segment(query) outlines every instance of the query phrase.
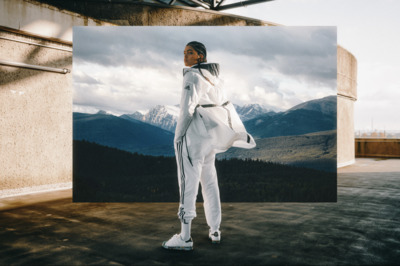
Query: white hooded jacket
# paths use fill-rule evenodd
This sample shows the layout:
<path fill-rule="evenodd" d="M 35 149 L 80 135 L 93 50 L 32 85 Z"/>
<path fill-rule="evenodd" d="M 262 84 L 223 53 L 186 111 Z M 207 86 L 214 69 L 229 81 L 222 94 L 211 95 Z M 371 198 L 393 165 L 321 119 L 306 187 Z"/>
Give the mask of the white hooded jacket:
<path fill-rule="evenodd" d="M 223 152 L 232 147 L 249 148 L 254 148 L 256 144 L 252 136 L 248 134 L 232 103 L 227 100 L 222 80 L 218 78 L 218 64 L 212 63 L 201 63 L 201 74 L 197 66 L 189 68 L 184 68 L 183 90 L 180 105 L 180 112 L 175 133 L 175 143 L 182 141 L 186 141 L 186 148 L 189 156 L 194 159 L 199 158 L 212 151 L 216 153 Z"/>

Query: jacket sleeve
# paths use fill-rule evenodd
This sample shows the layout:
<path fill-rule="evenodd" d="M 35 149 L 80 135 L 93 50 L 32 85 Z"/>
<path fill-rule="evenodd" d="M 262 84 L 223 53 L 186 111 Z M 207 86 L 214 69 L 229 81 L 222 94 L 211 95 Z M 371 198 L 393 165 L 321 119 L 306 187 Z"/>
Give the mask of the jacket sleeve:
<path fill-rule="evenodd" d="M 195 73 L 189 73 L 184 76 L 183 87 L 181 96 L 180 107 L 180 112 L 175 132 L 175 136 L 174 141 L 176 142 L 182 139 L 186 132 L 193 118 L 196 107 L 203 92 L 201 84 L 199 84 L 200 80 Z"/>

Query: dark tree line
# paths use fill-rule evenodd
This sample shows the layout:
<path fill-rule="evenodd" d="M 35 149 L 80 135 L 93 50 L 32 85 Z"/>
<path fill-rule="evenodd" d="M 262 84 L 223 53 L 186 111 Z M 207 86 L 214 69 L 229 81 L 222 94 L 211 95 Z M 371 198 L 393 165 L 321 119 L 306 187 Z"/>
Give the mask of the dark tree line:
<path fill-rule="evenodd" d="M 131 153 L 85 141 L 74 141 L 73 184 L 73 195 L 74 201 L 81 202 L 179 202 L 179 195 L 176 161 L 174 157 L 152 156 Z M 327 202 L 336 201 L 337 192 L 336 179 L 336 173 L 330 173 L 257 160 L 245 159 L 216 160 L 221 197 L 221 201 L 228 202 Z M 198 201 L 203 200 L 199 191 Z"/>

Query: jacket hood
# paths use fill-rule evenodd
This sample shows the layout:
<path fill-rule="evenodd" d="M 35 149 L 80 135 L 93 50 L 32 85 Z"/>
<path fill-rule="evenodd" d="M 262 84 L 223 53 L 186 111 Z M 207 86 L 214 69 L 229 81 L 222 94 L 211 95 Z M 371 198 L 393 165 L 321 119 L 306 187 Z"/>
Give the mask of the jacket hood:
<path fill-rule="evenodd" d="M 196 69 L 201 68 L 199 69 L 204 69 L 210 72 L 213 76 L 218 77 L 219 75 L 220 68 L 218 63 L 202 63 L 199 65 L 197 64 L 189 68 L 184 68 L 183 71 L 183 75 L 184 75 L 189 71 L 192 69 Z"/>

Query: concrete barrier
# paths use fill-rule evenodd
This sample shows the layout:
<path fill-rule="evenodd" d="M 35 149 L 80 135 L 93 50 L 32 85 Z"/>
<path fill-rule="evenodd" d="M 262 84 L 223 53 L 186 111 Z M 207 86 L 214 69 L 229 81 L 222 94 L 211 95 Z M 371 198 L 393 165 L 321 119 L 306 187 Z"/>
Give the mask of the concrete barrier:
<path fill-rule="evenodd" d="M 396 139 L 374 138 L 355 138 L 355 157 L 368 157 L 389 158 L 400 158 L 400 139 Z"/>

